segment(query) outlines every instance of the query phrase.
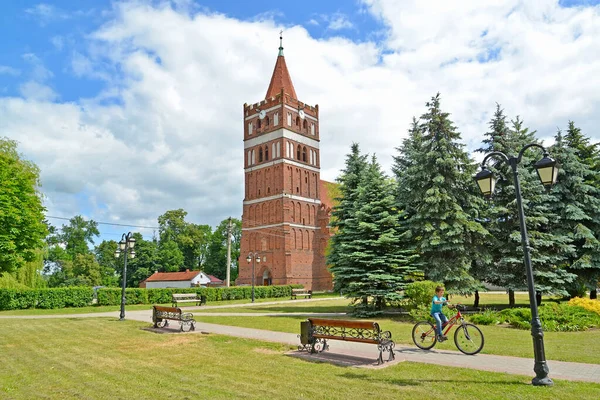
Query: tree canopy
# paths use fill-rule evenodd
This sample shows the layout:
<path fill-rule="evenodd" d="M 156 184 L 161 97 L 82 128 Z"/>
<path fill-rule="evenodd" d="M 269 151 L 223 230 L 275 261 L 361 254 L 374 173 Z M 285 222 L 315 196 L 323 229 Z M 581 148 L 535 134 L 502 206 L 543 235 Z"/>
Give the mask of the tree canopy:
<path fill-rule="evenodd" d="M 36 259 L 36 250 L 43 248 L 44 244 L 43 240 L 47 233 L 47 227 L 44 221 L 44 208 L 40 191 L 39 169 L 33 162 L 23 159 L 17 151 L 17 142 L 6 138 L 0 138 L 0 273 L 4 271 L 16 271 L 28 261 Z"/>

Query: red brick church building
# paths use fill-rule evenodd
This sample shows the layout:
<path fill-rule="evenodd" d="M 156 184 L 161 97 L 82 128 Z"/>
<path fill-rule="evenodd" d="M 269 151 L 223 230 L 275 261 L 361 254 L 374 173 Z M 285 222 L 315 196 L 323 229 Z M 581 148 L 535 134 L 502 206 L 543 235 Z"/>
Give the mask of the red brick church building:
<path fill-rule="evenodd" d="M 332 277 L 326 265 L 325 251 L 330 235 L 328 226 L 332 202 L 328 194 L 333 184 L 320 179 L 320 150 L 319 107 L 306 104 L 298 99 L 283 54 L 283 48 L 280 43 L 279 52 L 269 86 L 264 101 L 243 105 L 244 145 L 245 197 L 243 203 L 242 232 L 237 285 L 252 284 L 252 264 L 246 260 L 249 253 L 258 253 L 261 262 L 255 264 L 255 285 L 303 284 L 309 290 L 328 290 L 332 288 Z"/>

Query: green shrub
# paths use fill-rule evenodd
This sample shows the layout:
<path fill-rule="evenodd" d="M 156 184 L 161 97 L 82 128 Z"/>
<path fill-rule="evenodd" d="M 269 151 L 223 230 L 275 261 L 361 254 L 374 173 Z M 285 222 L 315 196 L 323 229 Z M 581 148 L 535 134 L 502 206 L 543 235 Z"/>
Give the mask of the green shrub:
<path fill-rule="evenodd" d="M 495 311 L 489 310 L 485 310 L 483 313 L 470 315 L 468 316 L 468 320 L 474 324 L 483 325 L 492 325 L 499 324 L 500 320 L 499 313 Z"/>
<path fill-rule="evenodd" d="M 411 283 L 406 287 L 404 294 L 407 299 L 405 304 L 409 309 L 413 309 L 422 306 L 426 307 L 430 307 L 432 299 L 435 294 L 435 288 L 438 286 L 443 286 L 442 284 L 435 282 L 425 280 Z"/>
<path fill-rule="evenodd" d="M 118 288 L 100 288 L 97 292 L 98 305 L 119 305 L 121 302 L 121 297 L 122 289 Z M 125 295 L 125 304 L 148 304 L 148 290 L 141 288 L 126 288 Z M 168 301 L 170 302 L 170 296 Z"/>
<path fill-rule="evenodd" d="M 52 309 L 68 307 L 82 307 L 91 304 L 94 290 L 90 287 L 66 287 L 64 288 L 23 289 L 0 289 L 0 310 L 26 309 L 31 308 Z"/>
<path fill-rule="evenodd" d="M 201 296 L 205 296 L 207 302 L 216 302 L 226 300 L 248 299 L 251 298 L 251 286 L 234 286 L 236 287 L 200 288 L 154 288 L 150 289 L 126 288 L 126 304 L 161 304 L 170 303 L 172 298 L 172 293 L 196 293 Z M 287 285 L 283 286 L 255 286 L 255 298 L 278 298 L 290 296 L 292 288 L 301 288 L 303 285 Z M 121 289 L 115 288 L 100 288 L 97 293 L 98 305 L 119 305 L 121 298 Z"/>
<path fill-rule="evenodd" d="M 433 323 L 434 319 L 433 319 L 430 314 L 431 308 L 432 307 L 428 306 L 419 305 L 419 306 L 412 308 L 409 312 L 411 319 L 415 322 L 424 320 L 428 320 Z"/>
<path fill-rule="evenodd" d="M 540 320 L 544 331 L 560 332 L 573 331 L 580 331 L 595 327 L 600 327 L 600 315 L 585 309 L 582 307 L 569 305 L 565 303 L 546 303 L 538 308 Z M 476 314 L 468 317 L 472 323 L 484 325 L 503 323 L 507 323 L 518 329 L 528 330 L 531 329 L 531 312 L 529 308 L 513 308 L 511 309 L 505 309 L 500 312 L 486 311 L 481 314 Z"/>

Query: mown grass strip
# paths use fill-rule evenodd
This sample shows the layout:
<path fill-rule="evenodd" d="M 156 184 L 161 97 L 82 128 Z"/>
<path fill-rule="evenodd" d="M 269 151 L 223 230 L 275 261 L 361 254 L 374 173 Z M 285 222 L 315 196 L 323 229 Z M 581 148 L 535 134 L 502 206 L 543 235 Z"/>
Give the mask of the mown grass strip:
<path fill-rule="evenodd" d="M 531 387 L 529 376 L 519 376 L 413 363 L 402 363 L 383 369 L 359 369 L 309 362 L 284 355 L 290 346 L 215 335 L 189 334 L 155 334 L 142 329 L 150 324 L 101 318 L 80 320 L 29 320 L 24 326 L 18 321 L 9 320 L 0 325 L 0 397 L 10 399 L 44 398 L 49 399 L 81 398 L 92 399 L 173 398 L 209 398 L 214 399 L 237 398 L 262 399 L 271 398 L 384 399 L 413 398 L 436 398 L 453 399 L 476 398 L 496 399 L 513 398 L 527 399 L 598 398 L 600 385 L 558 380 L 553 388 Z"/>

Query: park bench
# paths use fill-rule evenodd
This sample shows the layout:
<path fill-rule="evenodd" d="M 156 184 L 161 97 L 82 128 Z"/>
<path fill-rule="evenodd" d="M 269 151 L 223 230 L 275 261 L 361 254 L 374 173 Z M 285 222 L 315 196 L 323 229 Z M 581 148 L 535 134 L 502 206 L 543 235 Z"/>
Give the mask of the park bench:
<path fill-rule="evenodd" d="M 168 320 L 180 321 L 181 331 L 195 330 L 195 321 L 192 313 L 183 313 L 181 309 L 177 307 L 158 306 L 154 305 L 153 310 L 152 320 L 154 324 L 154 328 L 162 328 L 169 325 Z"/>
<path fill-rule="evenodd" d="M 193 303 L 199 306 L 206 303 L 206 296 L 200 296 L 196 293 L 183 293 L 185 294 L 177 293 L 173 293 L 172 296 L 172 306 L 175 307 L 179 305 L 179 303 Z"/>
<path fill-rule="evenodd" d="M 300 346 L 298 346 L 298 350 L 310 350 L 311 353 L 322 352 L 329 349 L 328 340 L 339 340 L 353 342 L 376 344 L 379 351 L 378 364 L 384 363 L 382 355 L 383 351 L 389 352 L 388 362 L 395 359 L 394 350 L 395 344 L 391 337 L 391 331 L 381 331 L 378 323 L 370 321 L 338 320 L 334 319 L 318 319 L 310 318 L 306 321 L 301 322 Z"/>
<path fill-rule="evenodd" d="M 297 296 L 302 296 L 307 297 L 310 299 L 312 296 L 312 292 L 311 290 L 301 289 L 292 289 L 291 295 L 291 299 L 297 299 Z"/>

